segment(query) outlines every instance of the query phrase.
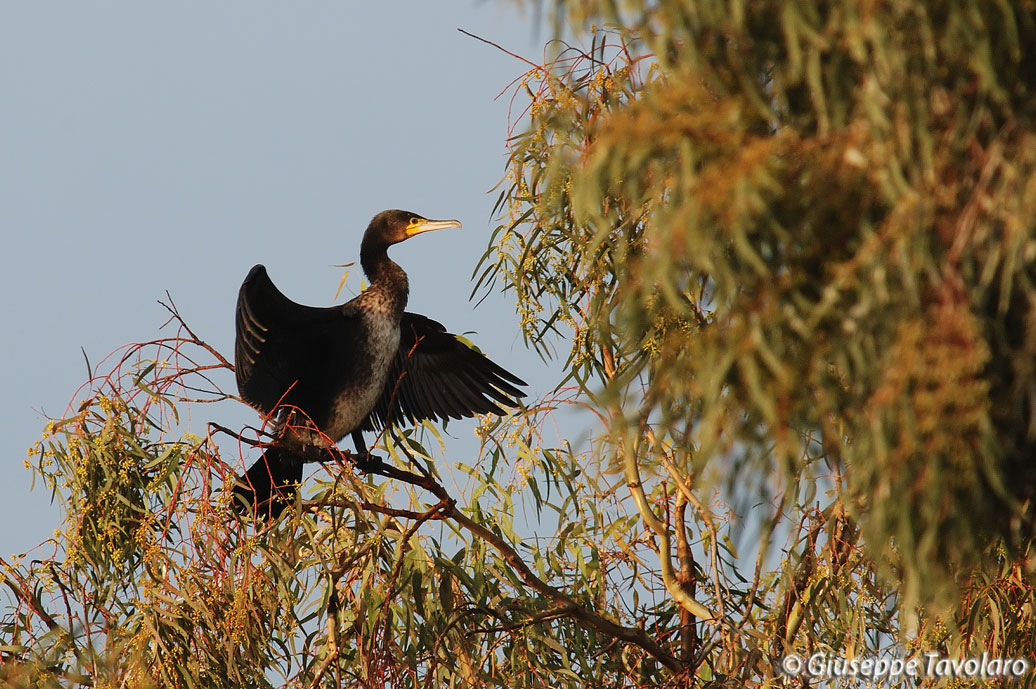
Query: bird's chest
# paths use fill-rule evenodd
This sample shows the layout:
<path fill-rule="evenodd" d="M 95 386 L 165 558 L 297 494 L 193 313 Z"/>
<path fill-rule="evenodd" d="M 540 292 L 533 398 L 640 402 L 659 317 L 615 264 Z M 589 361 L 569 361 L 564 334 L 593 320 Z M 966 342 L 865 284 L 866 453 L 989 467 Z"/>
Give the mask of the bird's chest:
<path fill-rule="evenodd" d="M 400 337 L 399 318 L 380 310 L 373 310 L 363 314 L 362 321 L 365 332 L 365 353 L 356 363 L 352 384 L 341 390 L 334 402 L 334 410 L 325 432 L 337 441 L 360 426 L 378 400 L 385 386 L 387 375 L 397 351 Z"/>

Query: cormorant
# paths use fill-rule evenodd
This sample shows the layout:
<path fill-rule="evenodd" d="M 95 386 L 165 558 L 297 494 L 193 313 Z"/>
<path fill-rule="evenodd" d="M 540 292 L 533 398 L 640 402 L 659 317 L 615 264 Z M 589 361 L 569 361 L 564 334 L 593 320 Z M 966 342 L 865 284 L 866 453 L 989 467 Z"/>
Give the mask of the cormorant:
<path fill-rule="evenodd" d="M 370 458 L 362 433 L 409 421 L 468 417 L 483 413 L 505 414 L 501 406 L 515 407 L 526 383 L 448 333 L 443 325 L 422 315 L 405 311 L 409 289 L 407 274 L 386 254 L 389 246 L 428 231 L 461 226 L 457 220 L 435 221 L 404 210 L 386 210 L 372 218 L 360 246 L 360 263 L 370 287 L 343 305 L 321 308 L 307 306 L 291 301 L 272 283 L 263 264 L 252 268 L 240 289 L 236 312 L 235 372 L 240 395 L 247 403 L 275 420 L 275 438 L 258 461 L 237 482 L 233 491 L 238 509 L 249 505 L 256 515 L 276 518 L 293 499 L 302 478 L 303 448 L 323 448 L 351 434 L 360 470 L 374 470 L 381 462 Z"/>

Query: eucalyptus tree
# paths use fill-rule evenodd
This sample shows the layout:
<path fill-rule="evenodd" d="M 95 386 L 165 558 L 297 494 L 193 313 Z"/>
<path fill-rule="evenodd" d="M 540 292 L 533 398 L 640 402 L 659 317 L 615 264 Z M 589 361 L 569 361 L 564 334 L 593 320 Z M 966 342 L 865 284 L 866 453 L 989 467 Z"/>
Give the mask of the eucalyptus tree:
<path fill-rule="evenodd" d="M 264 430 L 192 425 L 240 402 L 217 384 L 229 363 L 171 307 L 173 333 L 124 349 L 98 367 L 66 416 L 50 423 L 29 462 L 65 512 L 64 527 L 29 558 L 3 564 L 9 604 L 0 623 L 0 675 L 11 686 L 702 686 L 781 683 L 786 658 L 1027 657 L 1033 647 L 1032 500 L 1036 428 L 1036 20 L 1030 3 L 794 0 L 599 3 L 576 0 L 549 5 L 561 37 L 516 82 L 497 230 L 475 274 L 477 289 L 503 289 L 513 296 L 526 342 L 560 371 L 550 391 L 507 418 L 482 421 L 476 455 L 457 457 L 434 424 L 381 434 L 387 476 L 366 476 L 331 448 L 300 497 L 276 522 L 254 522 L 230 509 L 232 478 L 265 440 Z M 884 683 L 904 686 L 939 680 L 897 675 Z"/>

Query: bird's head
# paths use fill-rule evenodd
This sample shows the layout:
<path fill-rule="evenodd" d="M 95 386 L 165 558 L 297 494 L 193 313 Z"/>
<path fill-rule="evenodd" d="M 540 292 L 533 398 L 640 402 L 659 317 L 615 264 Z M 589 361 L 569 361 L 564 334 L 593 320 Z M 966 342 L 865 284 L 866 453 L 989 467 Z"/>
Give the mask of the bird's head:
<path fill-rule="evenodd" d="M 449 228 L 459 228 L 463 225 L 457 220 L 431 220 L 412 212 L 401 210 L 386 210 L 378 214 L 373 218 L 364 235 L 364 243 L 380 244 L 386 247 L 422 233 L 435 230 Z"/>

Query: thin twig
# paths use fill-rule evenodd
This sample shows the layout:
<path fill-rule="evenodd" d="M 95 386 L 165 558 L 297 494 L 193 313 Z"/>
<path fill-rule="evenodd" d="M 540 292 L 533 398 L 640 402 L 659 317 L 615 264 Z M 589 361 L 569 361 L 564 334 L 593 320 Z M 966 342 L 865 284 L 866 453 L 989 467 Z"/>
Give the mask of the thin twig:
<path fill-rule="evenodd" d="M 476 35 L 458 27 L 458 31 L 470 37 L 494 47 L 508 55 L 517 59 L 529 65 L 535 70 L 542 71 L 546 71 L 544 67 L 500 46 L 500 45 L 494 42 Z"/>
<path fill-rule="evenodd" d="M 227 368 L 234 370 L 233 364 L 223 357 L 217 350 L 197 336 L 180 315 L 168 290 L 165 292 L 168 303 L 159 300 L 158 303 L 168 310 L 172 316 L 170 320 L 176 320 L 185 331 L 190 335 L 192 342 L 205 349 L 222 363 Z"/>

